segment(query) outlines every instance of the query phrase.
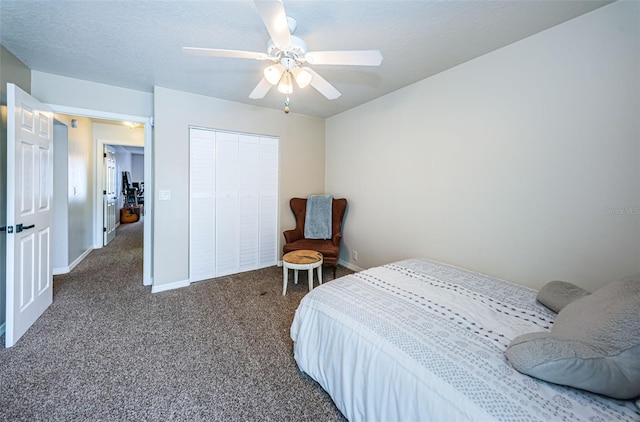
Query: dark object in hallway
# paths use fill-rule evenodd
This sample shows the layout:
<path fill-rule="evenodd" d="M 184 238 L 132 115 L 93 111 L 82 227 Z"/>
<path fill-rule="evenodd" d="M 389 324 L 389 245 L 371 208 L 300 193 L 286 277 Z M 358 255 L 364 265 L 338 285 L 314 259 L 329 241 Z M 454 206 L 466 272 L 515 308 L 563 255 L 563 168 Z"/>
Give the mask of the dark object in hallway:
<path fill-rule="evenodd" d="M 125 207 L 121 209 L 121 213 L 120 222 L 123 223 L 131 223 L 139 221 L 140 217 L 140 206 L 131 207 Z"/>

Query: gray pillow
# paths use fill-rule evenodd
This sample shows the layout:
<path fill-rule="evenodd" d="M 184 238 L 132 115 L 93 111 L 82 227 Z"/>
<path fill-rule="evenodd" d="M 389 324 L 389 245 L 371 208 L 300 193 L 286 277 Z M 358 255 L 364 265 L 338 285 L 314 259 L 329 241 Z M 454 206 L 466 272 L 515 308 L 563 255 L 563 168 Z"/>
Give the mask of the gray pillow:
<path fill-rule="evenodd" d="M 540 379 L 558 384 L 570 386 L 619 399 L 630 399 L 640 396 L 640 274 L 607 284 L 593 293 L 570 303 L 560 311 L 550 332 L 535 332 L 516 337 L 507 348 L 505 355 L 516 370 Z"/>
<path fill-rule="evenodd" d="M 555 312 L 558 313 L 568 304 L 591 293 L 571 283 L 563 281 L 551 281 L 541 288 L 536 298 L 539 302 Z"/>

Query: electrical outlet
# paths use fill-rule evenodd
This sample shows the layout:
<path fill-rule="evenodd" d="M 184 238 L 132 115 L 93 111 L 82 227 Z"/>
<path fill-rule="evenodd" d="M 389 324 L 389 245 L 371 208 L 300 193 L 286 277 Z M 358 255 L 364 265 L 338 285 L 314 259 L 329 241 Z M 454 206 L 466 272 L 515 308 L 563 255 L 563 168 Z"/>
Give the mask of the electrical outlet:
<path fill-rule="evenodd" d="M 355 261 L 359 260 L 358 259 L 358 254 L 356 250 L 353 250 L 352 253 L 352 259 Z"/>

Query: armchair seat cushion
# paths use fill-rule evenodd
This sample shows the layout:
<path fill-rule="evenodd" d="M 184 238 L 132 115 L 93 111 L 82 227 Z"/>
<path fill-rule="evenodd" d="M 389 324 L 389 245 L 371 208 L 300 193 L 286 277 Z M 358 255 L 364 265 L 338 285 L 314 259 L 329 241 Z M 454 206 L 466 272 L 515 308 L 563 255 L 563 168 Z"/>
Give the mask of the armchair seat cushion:
<path fill-rule="evenodd" d="M 285 254 L 292 251 L 299 250 L 313 250 L 321 253 L 323 256 L 324 263 L 329 264 L 338 264 L 339 246 L 334 246 L 331 240 L 313 239 L 304 239 L 304 238 L 284 245 L 283 250 Z"/>

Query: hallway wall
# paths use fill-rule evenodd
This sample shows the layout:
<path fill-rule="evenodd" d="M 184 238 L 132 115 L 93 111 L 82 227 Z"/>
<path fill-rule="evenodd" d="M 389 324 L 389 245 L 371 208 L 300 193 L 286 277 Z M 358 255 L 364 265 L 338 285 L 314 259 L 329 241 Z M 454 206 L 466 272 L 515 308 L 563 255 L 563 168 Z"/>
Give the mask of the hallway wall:
<path fill-rule="evenodd" d="M 68 265 L 72 264 L 80 257 L 93 248 L 93 237 L 92 230 L 94 207 L 93 201 L 94 191 L 93 175 L 94 171 L 94 159 L 93 124 L 89 118 L 71 116 L 59 114 L 55 114 L 55 118 L 68 126 L 68 145 L 67 168 L 68 179 L 67 188 L 68 223 Z M 71 124 L 72 119 L 77 120 L 77 127 L 73 128 Z"/>

